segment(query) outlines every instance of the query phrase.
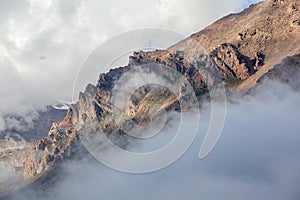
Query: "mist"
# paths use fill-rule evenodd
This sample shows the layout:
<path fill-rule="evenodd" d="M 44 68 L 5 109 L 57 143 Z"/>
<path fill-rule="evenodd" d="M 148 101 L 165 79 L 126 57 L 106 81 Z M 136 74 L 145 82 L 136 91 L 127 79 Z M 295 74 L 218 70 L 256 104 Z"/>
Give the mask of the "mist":
<path fill-rule="evenodd" d="M 76 200 L 87 199 L 168 199 L 207 199 L 211 200 L 224 199 L 238 199 L 251 200 L 256 199 L 271 200 L 298 200 L 300 195 L 299 189 L 300 181 L 300 144 L 299 124 L 300 114 L 299 109 L 300 93 L 286 85 L 273 81 L 269 81 L 253 90 L 253 94 L 229 101 L 227 108 L 226 122 L 221 137 L 213 150 L 206 158 L 199 160 L 198 155 L 209 121 L 209 106 L 202 110 L 200 126 L 197 137 L 191 147 L 181 158 L 171 165 L 156 172 L 141 174 L 131 174 L 115 171 L 99 163 L 71 161 L 64 164 L 65 177 L 47 191 L 33 191 L 27 196 L 23 194 L 16 194 L 16 200 L 35 198 L 48 200 L 57 199 L 72 199 Z M 174 117 L 163 131 L 159 137 L 167 138 L 176 131 L 179 118 Z M 135 150 L 143 151 L 147 147 L 145 140 L 144 143 L 135 143 Z"/>

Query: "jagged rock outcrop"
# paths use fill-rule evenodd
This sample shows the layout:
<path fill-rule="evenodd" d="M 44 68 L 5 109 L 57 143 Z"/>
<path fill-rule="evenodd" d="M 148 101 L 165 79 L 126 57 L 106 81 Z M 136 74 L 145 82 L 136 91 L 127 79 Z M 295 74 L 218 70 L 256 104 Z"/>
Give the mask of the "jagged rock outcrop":
<path fill-rule="evenodd" d="M 210 26 L 173 46 L 166 50 L 158 50 L 150 52 L 135 52 L 130 58 L 127 66 L 114 69 L 100 75 L 97 86 L 89 85 L 84 93 L 80 94 L 78 103 L 75 107 L 73 121 L 83 124 L 89 121 L 100 121 L 104 122 L 104 115 L 107 121 L 112 121 L 113 117 L 108 117 L 112 111 L 111 106 L 112 90 L 115 86 L 115 82 L 126 72 L 137 66 L 151 63 L 169 66 L 177 71 L 187 78 L 199 100 L 209 91 L 209 85 L 228 79 L 231 81 L 237 79 L 241 89 L 247 90 L 248 86 L 256 84 L 257 80 L 283 58 L 299 50 L 300 36 L 299 27 L 295 26 L 299 17 L 299 0 L 288 0 L 280 1 L 268 0 L 252 6 L 239 14 L 232 14 L 218 21 Z M 147 107 L 151 107 L 151 101 L 147 100 L 152 98 L 154 91 L 149 90 L 141 96 L 142 87 L 137 93 L 132 95 L 129 114 L 134 118 L 141 113 L 147 112 Z M 165 100 L 174 109 L 180 109 L 173 97 Z M 110 124 L 103 124 L 103 128 L 108 127 L 110 131 L 115 128 L 115 123 Z M 170 74 L 166 73 L 162 67 L 158 73 L 171 77 Z"/>
<path fill-rule="evenodd" d="M 72 124 L 82 124 L 86 123 L 87 120 L 95 120 L 97 119 L 96 112 L 95 98 L 96 92 L 96 88 L 94 85 L 90 84 L 86 87 L 86 89 L 84 93 L 81 92 L 79 95 L 79 99 L 78 101 L 73 107 Z"/>
<path fill-rule="evenodd" d="M 79 144 L 79 138 L 76 131 L 73 126 L 72 122 L 72 118 L 73 112 L 70 108 L 65 118 L 60 122 L 54 122 L 48 134 L 48 137 L 40 140 L 36 142 L 35 147 L 32 148 L 26 159 L 24 163 L 24 170 L 23 175 L 24 179 L 32 179 L 52 169 L 59 163 L 63 160 L 72 157 L 78 149 L 77 148 Z"/>
<path fill-rule="evenodd" d="M 151 52 L 136 52 L 130 57 L 128 66 L 112 69 L 107 73 L 100 74 L 97 86 L 88 85 L 84 93 L 79 94 L 79 102 L 75 105 L 73 121 L 78 122 L 79 126 L 89 122 L 99 121 L 103 130 L 112 133 L 123 133 L 119 129 L 118 125 L 127 126 L 127 130 L 130 121 L 142 124 L 149 120 L 148 112 L 153 106 L 159 102 L 161 107 L 157 109 L 173 110 L 188 109 L 191 98 L 185 94 L 188 87 L 184 84 L 178 87 L 178 91 L 179 97 L 173 94 L 165 88 L 159 88 L 151 87 L 146 85 L 136 90 L 132 95 L 127 111 L 121 115 L 116 117 L 112 117 L 112 110 L 111 105 L 112 95 L 112 91 L 117 81 L 128 71 L 138 69 L 137 66 L 142 66 L 148 64 L 152 64 L 158 67 L 153 67 L 149 66 L 149 73 L 155 73 L 171 81 L 178 79 L 170 71 L 166 70 L 166 66 L 170 67 L 186 78 L 189 82 L 192 88 L 190 92 L 195 92 L 195 94 L 199 99 L 208 92 L 208 84 L 216 81 L 213 76 L 211 78 L 207 76 L 209 69 L 205 73 L 206 66 L 210 67 L 214 64 L 211 58 L 203 52 L 203 58 L 197 60 L 196 67 L 189 60 L 185 59 L 184 54 L 178 51 L 174 52 L 166 50 L 159 50 Z M 124 119 L 124 125 L 118 124 L 115 121 L 120 119 Z M 186 107 L 182 108 L 178 102 L 179 101 L 185 102 Z M 200 67 L 201 64 L 203 70 L 195 69 Z"/>
<path fill-rule="evenodd" d="M 211 52 L 211 55 L 216 64 L 219 69 L 220 76 L 224 78 L 224 79 L 231 78 L 236 78 L 244 80 L 255 73 L 255 71 L 259 65 L 257 64 L 256 59 L 251 59 L 246 56 L 241 54 L 235 46 L 231 44 L 222 44 Z"/>

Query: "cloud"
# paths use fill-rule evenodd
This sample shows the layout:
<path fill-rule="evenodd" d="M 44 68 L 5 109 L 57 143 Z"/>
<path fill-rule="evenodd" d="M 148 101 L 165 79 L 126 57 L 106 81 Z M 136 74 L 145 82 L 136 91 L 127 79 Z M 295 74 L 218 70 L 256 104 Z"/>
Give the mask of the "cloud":
<path fill-rule="evenodd" d="M 300 117 L 299 106 L 300 95 L 299 91 L 295 91 L 288 86 L 277 82 L 270 82 L 265 85 L 259 87 L 254 91 L 254 95 L 242 97 L 234 103 L 228 103 L 226 122 L 220 139 L 210 155 L 203 160 L 199 160 L 197 156 L 209 122 L 209 107 L 202 112 L 200 126 L 197 137 L 190 149 L 176 162 L 170 166 L 155 172 L 136 175 L 118 172 L 108 168 L 99 163 L 71 161 L 64 165 L 65 177 L 46 192 L 39 193 L 39 199 L 96 199 L 100 198 L 107 199 L 204 199 L 241 199 L 250 200 L 254 199 L 275 200 L 285 199 L 290 200 L 299 200 L 299 190 L 300 176 L 299 172 L 300 162 L 299 154 L 300 148 L 299 122 Z M 178 127 L 171 125 L 179 123 L 176 117 L 162 134 L 173 134 Z M 135 143 L 135 150 L 143 151 L 148 148 L 146 140 L 141 143 Z M 27 198 L 23 193 L 17 199 Z M 165 141 L 170 137 L 163 137 L 161 141 Z M 32 192 L 33 197 L 37 194 Z M 31 195 L 28 199 L 33 198 Z"/>
<path fill-rule="evenodd" d="M 190 0 L 184 2 L 179 0 L 169 1 L 164 0 L 138 1 L 133 0 L 121 2 L 116 0 L 110 1 L 66 1 L 50 0 L 42 1 L 30 0 L 21 2 L 4 0 L 0 4 L 1 13 L 0 60 L 1 88 L 0 92 L 1 106 L 1 114 L 31 110 L 43 105 L 52 103 L 57 100 L 70 100 L 72 93 L 72 84 L 77 70 L 84 59 L 95 46 L 106 39 L 121 32 L 144 27 L 155 27 L 171 29 L 187 34 L 197 31 L 229 12 L 237 12 L 250 3 L 246 0 L 234 1 L 226 1 L 218 0 L 212 1 L 204 0 L 200 1 Z M 95 83 L 98 75 L 94 76 L 90 82 Z M 104 67 L 99 63 L 99 74 Z"/>
<path fill-rule="evenodd" d="M 6 125 L 4 119 L 0 117 L 0 129 L 1 131 L 6 129 Z"/>

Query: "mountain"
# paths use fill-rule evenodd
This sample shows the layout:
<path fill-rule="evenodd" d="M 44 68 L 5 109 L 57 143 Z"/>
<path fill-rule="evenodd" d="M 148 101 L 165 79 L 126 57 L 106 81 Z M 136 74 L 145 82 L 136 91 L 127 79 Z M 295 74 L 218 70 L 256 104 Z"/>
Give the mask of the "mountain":
<path fill-rule="evenodd" d="M 31 112 L 25 116 L 18 115 L 14 114 L 4 116 L 4 120 L 7 125 L 5 129 L 0 131 L 0 139 L 12 139 L 18 141 L 23 139 L 29 142 L 34 142 L 46 136 L 51 126 L 54 121 L 61 121 L 67 113 L 67 109 L 61 109 L 55 106 L 47 106 L 40 110 Z"/>
<path fill-rule="evenodd" d="M 79 101 L 71 107 L 62 121 L 53 123 L 47 137 L 36 142 L 27 155 L 24 165 L 23 177 L 26 183 L 33 183 L 40 180 L 46 174 L 49 180 L 49 172 L 53 172 L 64 160 L 83 157 L 87 153 L 78 134 L 83 131 L 93 133 L 100 128 L 109 136 L 118 138 L 118 144 L 124 147 L 129 143 L 131 138 L 126 136 L 124 130 L 132 130 L 133 123 L 146 125 L 150 123 L 149 113 L 154 105 L 159 105 L 153 113 L 157 115 L 161 110 L 172 111 L 184 111 L 192 108 L 194 101 L 190 96 L 186 95 L 187 86 L 178 81 L 177 96 L 165 88 L 150 86 L 139 87 L 130 98 L 128 110 L 121 110 L 117 116 L 113 113 L 112 94 L 117 82 L 127 72 L 136 70 L 137 66 L 149 64 L 149 74 L 156 73 L 164 76 L 169 82 L 176 83 L 177 76 L 163 67 L 167 65 L 187 79 L 199 102 L 209 98 L 207 94 L 211 85 L 223 83 L 228 88 L 240 91 L 244 94 L 259 83 L 263 83 L 265 79 L 278 79 L 288 84 L 295 74 L 299 73 L 300 37 L 300 0 L 266 0 L 250 7 L 239 13 L 226 16 L 199 32 L 194 34 L 165 50 L 158 50 L 150 52 L 139 51 L 130 56 L 128 65 L 110 70 L 109 72 L 100 74 L 98 82 L 96 86 L 89 84 L 84 92 L 79 94 Z M 154 69 L 151 64 L 161 66 Z M 179 102 L 186 102 L 182 107 Z M 297 83 L 294 88 L 300 88 Z M 43 183 L 47 184 L 44 178 Z"/>

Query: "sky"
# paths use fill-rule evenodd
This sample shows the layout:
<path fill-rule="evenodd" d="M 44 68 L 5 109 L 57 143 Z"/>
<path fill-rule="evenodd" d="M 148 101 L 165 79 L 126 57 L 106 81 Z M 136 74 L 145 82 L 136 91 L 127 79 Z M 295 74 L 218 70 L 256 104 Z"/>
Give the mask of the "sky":
<path fill-rule="evenodd" d="M 20 1 L 14 0 L 0 0 L 0 25 L 1 29 L 0 44 L 0 116 L 11 113 L 24 115 L 30 111 L 59 101 L 72 101 L 72 86 L 77 72 L 81 64 L 93 49 L 110 38 L 123 32 L 148 27 L 154 27 L 173 30 L 187 36 L 200 30 L 214 21 L 230 13 L 240 11 L 254 2 L 249 0 L 189 0 L 185 1 L 177 0 L 135 0 L 121 1 L 117 0 L 107 1 L 89 0 L 85 1 L 73 0 L 45 0 L 41 1 L 37 0 Z M 89 81 L 95 84 L 98 74 L 93 74 L 94 78 Z M 5 127 L 4 120 L 0 118 L 0 129 Z M 105 67 L 98 63 L 100 75 Z"/>

